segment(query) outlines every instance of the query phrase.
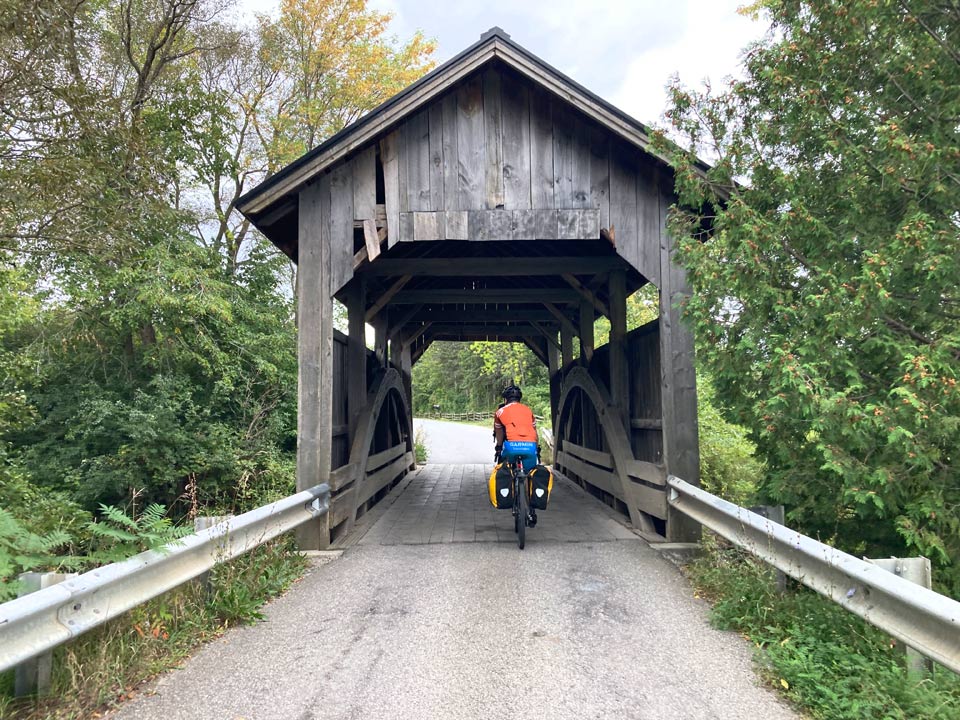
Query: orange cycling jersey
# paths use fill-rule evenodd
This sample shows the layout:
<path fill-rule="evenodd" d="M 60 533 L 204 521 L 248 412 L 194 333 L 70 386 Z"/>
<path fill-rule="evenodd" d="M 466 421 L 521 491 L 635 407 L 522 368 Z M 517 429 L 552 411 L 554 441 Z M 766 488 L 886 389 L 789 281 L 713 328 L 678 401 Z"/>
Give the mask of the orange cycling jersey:
<path fill-rule="evenodd" d="M 504 429 L 507 441 L 530 441 L 534 442 L 538 440 L 534 415 L 529 407 L 519 402 L 514 401 L 497 410 L 494 425 L 495 429 Z"/>

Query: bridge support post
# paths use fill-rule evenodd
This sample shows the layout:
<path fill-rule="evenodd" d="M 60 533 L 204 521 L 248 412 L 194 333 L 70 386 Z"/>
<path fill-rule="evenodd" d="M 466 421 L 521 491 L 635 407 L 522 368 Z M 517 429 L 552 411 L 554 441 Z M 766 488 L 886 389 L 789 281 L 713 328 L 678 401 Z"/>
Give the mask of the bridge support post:
<path fill-rule="evenodd" d="M 298 422 L 297 491 L 303 490 L 330 480 L 332 452 L 332 396 L 333 374 L 333 300 L 331 292 L 331 245 L 326 221 L 329 216 L 330 195 L 329 176 L 324 176 L 320 181 L 306 187 L 300 192 L 299 211 L 299 251 L 297 281 L 298 301 Z M 324 549 L 329 545 L 329 513 L 298 527 L 297 537 L 300 548 L 306 550 Z"/>
<path fill-rule="evenodd" d="M 555 425 L 558 418 L 561 387 L 562 380 L 560 370 L 560 364 L 559 349 L 552 343 L 547 342 L 547 347 L 551 413 L 550 417 L 551 429 L 556 433 Z"/>
<path fill-rule="evenodd" d="M 630 404 L 630 395 L 625 340 L 627 329 L 626 306 L 626 279 L 624 270 L 613 270 L 608 279 L 610 322 L 609 355 L 610 391 L 612 405 L 619 411 L 628 438 L 630 434 L 629 420 Z"/>
<path fill-rule="evenodd" d="M 579 317 L 580 345 L 580 362 L 584 367 L 588 367 L 593 354 L 595 344 L 594 335 L 594 307 L 587 299 L 581 299 Z"/>
<path fill-rule="evenodd" d="M 366 295 L 365 281 L 362 275 L 354 278 L 353 282 L 349 288 L 346 303 L 348 314 L 348 362 L 347 366 L 348 384 L 349 434 L 351 445 L 356 436 L 357 425 L 365 407 L 367 392 L 365 325 L 365 311 Z"/>
<path fill-rule="evenodd" d="M 668 234 L 666 226 L 667 207 L 662 207 L 660 237 L 661 281 L 659 306 L 660 314 L 660 338 L 663 460 L 669 474 L 679 477 L 696 486 L 700 484 L 696 380 L 693 331 L 682 319 L 681 303 L 689 294 L 685 271 L 675 260 L 676 243 Z M 698 542 L 701 535 L 700 525 L 671 507 L 667 508 L 666 537 L 669 542 Z M 662 196 L 661 200 L 666 206 L 672 199 Z"/>
<path fill-rule="evenodd" d="M 568 368 L 574 359 L 573 350 L 573 336 L 570 330 L 565 326 L 561 326 L 560 334 L 561 346 L 561 368 Z"/>

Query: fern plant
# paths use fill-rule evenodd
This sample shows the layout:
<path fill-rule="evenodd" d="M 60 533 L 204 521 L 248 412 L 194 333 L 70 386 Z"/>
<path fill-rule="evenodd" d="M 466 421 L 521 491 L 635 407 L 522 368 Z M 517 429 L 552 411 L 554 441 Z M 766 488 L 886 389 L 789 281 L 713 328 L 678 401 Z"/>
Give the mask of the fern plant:
<path fill-rule="evenodd" d="M 162 551 L 169 545 L 190 532 L 190 527 L 175 525 L 167 515 L 164 506 L 155 503 L 147 506 L 138 517 L 131 517 L 122 510 L 114 506 L 100 504 L 101 518 L 90 523 L 88 528 L 92 535 L 99 541 L 96 548 L 92 549 L 90 556 L 98 563 L 118 562 L 146 550 L 157 550 Z"/>
<path fill-rule="evenodd" d="M 38 570 L 54 571 L 66 569 L 73 570 L 82 565 L 84 559 L 60 553 L 71 544 L 73 539 L 70 534 L 62 530 L 54 530 L 44 534 L 33 533 L 22 525 L 10 512 L 0 508 L 0 603 L 17 596 L 20 586 L 17 576 L 21 573 Z"/>

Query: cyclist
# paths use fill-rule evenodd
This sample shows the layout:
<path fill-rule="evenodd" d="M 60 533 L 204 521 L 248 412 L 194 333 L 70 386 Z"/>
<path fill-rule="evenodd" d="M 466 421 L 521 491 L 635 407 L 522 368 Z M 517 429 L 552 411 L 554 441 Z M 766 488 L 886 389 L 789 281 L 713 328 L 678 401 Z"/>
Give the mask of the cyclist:
<path fill-rule="evenodd" d="M 496 410 L 494 421 L 494 432 L 497 455 L 505 462 L 521 460 L 525 471 L 529 472 L 537 463 L 537 434 L 535 418 L 531 409 L 520 402 L 522 395 L 520 388 L 514 385 L 510 385 L 501 392 L 505 402 Z M 535 510 L 530 509 L 527 523 L 531 527 L 536 526 L 537 518 Z"/>

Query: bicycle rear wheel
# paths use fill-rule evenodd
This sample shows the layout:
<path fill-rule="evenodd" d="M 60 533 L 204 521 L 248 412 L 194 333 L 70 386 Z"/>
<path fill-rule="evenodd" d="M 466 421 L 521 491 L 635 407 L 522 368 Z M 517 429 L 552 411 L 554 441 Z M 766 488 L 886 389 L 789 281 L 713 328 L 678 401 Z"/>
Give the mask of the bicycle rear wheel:
<path fill-rule="evenodd" d="M 517 517 L 515 520 L 515 527 L 517 534 L 518 545 L 519 549 L 523 550 L 525 546 L 525 538 L 527 523 L 528 503 L 526 493 L 526 486 L 525 477 L 521 477 L 516 484 L 517 486 Z"/>

